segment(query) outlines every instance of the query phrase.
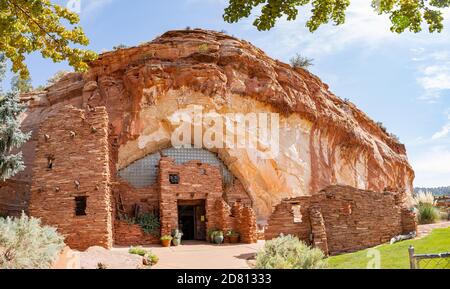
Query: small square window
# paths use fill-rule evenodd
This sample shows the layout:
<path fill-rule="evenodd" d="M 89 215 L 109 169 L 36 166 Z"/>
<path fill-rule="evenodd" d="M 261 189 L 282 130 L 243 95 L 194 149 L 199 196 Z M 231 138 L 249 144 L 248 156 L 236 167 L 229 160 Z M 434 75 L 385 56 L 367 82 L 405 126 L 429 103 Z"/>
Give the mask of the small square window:
<path fill-rule="evenodd" d="M 170 174 L 169 177 L 170 184 L 179 184 L 180 182 L 180 178 L 178 174 Z"/>
<path fill-rule="evenodd" d="M 75 212 L 76 216 L 86 216 L 87 201 L 87 197 L 86 196 L 83 196 L 79 197 L 75 197 Z"/>

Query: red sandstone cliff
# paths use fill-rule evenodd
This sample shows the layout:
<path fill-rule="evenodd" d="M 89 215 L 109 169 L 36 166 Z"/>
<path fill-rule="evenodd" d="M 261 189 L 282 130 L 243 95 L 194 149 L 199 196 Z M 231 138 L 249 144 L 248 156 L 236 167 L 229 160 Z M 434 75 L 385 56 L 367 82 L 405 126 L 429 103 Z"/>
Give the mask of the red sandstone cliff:
<path fill-rule="evenodd" d="M 105 53 L 96 61 L 92 63 L 90 71 L 85 74 L 70 74 L 44 92 L 25 96 L 24 100 L 30 105 L 23 123 L 24 128 L 35 132 L 32 140 L 24 148 L 27 170 L 16 178 L 20 181 L 12 186 L 0 185 L 0 205 L 8 203 L 11 211 L 15 205 L 26 206 L 26 195 L 31 176 L 35 146 L 40 121 L 67 104 L 84 107 L 106 106 L 109 115 L 114 153 L 113 157 L 119 169 L 155 150 L 169 145 L 170 133 L 173 129 L 167 119 L 178 109 L 183 109 L 193 104 L 200 105 L 206 110 L 224 114 L 229 112 L 274 111 L 281 113 L 281 154 L 277 159 L 260 162 L 255 162 L 250 151 L 236 150 L 218 150 L 219 155 L 235 175 L 239 178 L 254 201 L 259 218 L 266 218 L 273 208 L 282 198 L 306 195 L 317 192 L 330 184 L 350 185 L 362 189 L 381 191 L 388 187 L 405 190 L 411 194 L 414 173 L 407 159 L 405 147 L 382 130 L 378 125 L 352 104 L 335 96 L 319 78 L 302 69 L 294 69 L 289 65 L 272 59 L 259 49 L 247 42 L 216 32 L 200 30 L 186 31 L 170 31 L 153 41 L 136 47 Z M 13 189 L 20 185 L 20 192 Z"/>

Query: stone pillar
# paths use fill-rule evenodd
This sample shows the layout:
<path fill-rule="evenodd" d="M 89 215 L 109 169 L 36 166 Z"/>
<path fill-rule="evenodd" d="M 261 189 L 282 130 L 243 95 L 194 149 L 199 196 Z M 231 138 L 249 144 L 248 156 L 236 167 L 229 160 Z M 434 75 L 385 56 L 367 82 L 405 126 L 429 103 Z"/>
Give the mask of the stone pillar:
<path fill-rule="evenodd" d="M 409 209 L 403 208 L 401 213 L 402 227 L 402 234 L 408 234 L 413 232 L 417 232 L 417 228 L 418 224 L 417 217 L 415 213 Z"/>
<path fill-rule="evenodd" d="M 257 236 L 258 234 L 257 230 L 256 217 L 254 210 L 251 208 L 246 206 L 242 209 L 242 213 L 239 219 L 240 224 L 239 229 L 241 238 L 241 242 L 244 243 L 250 244 L 255 243 L 259 240 Z"/>
<path fill-rule="evenodd" d="M 310 210 L 310 217 L 313 239 L 312 244 L 317 248 L 321 249 L 325 255 L 328 255 L 329 253 L 328 243 L 326 231 L 325 224 L 322 214 L 319 207 L 312 207 Z"/>

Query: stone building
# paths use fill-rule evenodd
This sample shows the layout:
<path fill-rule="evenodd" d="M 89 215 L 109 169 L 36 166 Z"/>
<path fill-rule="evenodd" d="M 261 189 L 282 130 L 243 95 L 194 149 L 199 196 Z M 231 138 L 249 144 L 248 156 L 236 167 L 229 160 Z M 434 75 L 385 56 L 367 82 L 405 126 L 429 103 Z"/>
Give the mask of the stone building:
<path fill-rule="evenodd" d="M 282 200 L 309 197 L 314 200 L 317 193 L 330 186 L 342 185 L 354 188 L 356 197 L 364 190 L 383 197 L 386 188 L 406 192 L 400 208 L 407 207 L 412 192 L 414 173 L 408 162 L 405 147 L 350 102 L 335 96 L 321 80 L 306 70 L 274 60 L 248 42 L 218 32 L 195 29 L 187 31 L 170 31 L 151 42 L 135 47 L 105 53 L 92 63 L 87 73 L 70 73 L 44 91 L 24 95 L 21 100 L 29 106 L 22 123 L 23 130 L 33 132 L 31 140 L 23 147 L 26 170 L 5 183 L 0 183 L 0 214 L 16 215 L 23 211 L 43 219 L 44 223 L 57 226 L 72 247 L 81 249 L 94 245 L 104 246 L 145 244 L 158 242 L 158 237 L 146 233 L 129 219 L 148 214 L 157 216 L 161 224 L 159 234 L 169 234 L 173 229 L 182 227 L 187 238 L 204 240 L 210 229 L 237 230 L 243 242 L 256 242 L 257 228 L 269 224 L 269 232 L 285 231 L 273 229 L 274 215 L 286 203 Z M 257 134 L 257 147 L 220 147 L 198 146 L 193 139 L 194 149 L 175 149 L 171 137 L 177 129 L 176 114 L 198 108 L 204 113 L 222 118 L 223 126 L 210 127 L 206 122 L 191 125 L 203 134 L 233 131 L 243 120 L 229 115 L 262 114 L 275 114 L 279 116 L 279 127 L 269 127 L 268 135 L 275 133 L 279 136 L 279 153 L 271 158 L 259 158 L 271 147 L 261 135 Z M 399 233 L 400 214 L 393 213 L 387 216 L 396 227 L 388 233 Z M 253 135 L 264 125 L 260 123 L 257 130 L 246 128 L 236 132 L 237 137 Z M 325 208 L 320 209 L 326 229 L 329 219 Z M 327 232 L 327 242 L 332 252 L 334 235 Z M 316 216 L 320 222 L 320 213 L 316 210 L 302 216 Z M 360 211 L 360 218 L 371 212 Z M 386 201 L 385 206 L 392 206 L 392 202 Z M 347 198 L 351 200 L 353 193 L 348 193 Z"/>
<path fill-rule="evenodd" d="M 404 206 L 404 192 L 375 192 L 359 190 L 346 186 L 331 186 L 313 195 L 285 200 L 278 205 L 269 220 L 265 234 L 265 238 L 269 240 L 281 234 L 288 234 L 296 236 L 310 245 L 320 248 L 324 252 L 331 255 L 365 249 L 388 242 L 394 237 L 411 233 L 417 230 L 416 214 Z"/>

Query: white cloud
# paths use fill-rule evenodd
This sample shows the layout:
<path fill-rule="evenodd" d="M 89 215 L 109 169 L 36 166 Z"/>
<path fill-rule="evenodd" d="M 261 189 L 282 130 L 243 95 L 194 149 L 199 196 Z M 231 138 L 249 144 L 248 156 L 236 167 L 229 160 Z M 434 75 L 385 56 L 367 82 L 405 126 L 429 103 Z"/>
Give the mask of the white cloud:
<path fill-rule="evenodd" d="M 81 11 L 80 16 L 84 18 L 90 17 L 99 12 L 101 9 L 115 1 L 116 0 L 80 0 L 81 2 Z"/>
<path fill-rule="evenodd" d="M 416 173 L 417 177 L 415 183 L 416 186 L 442 186 L 450 184 L 450 149 L 446 146 L 433 146 L 435 147 L 430 147 L 425 151 L 423 153 L 417 154 L 411 160 L 412 165 Z"/>
<path fill-rule="evenodd" d="M 418 50 L 414 53 L 415 57 L 412 59 L 421 64 L 417 68 L 418 74 L 417 81 L 420 86 L 424 89 L 424 93 L 418 99 L 424 100 L 430 103 L 435 103 L 438 99 L 442 97 L 443 93 L 450 90 L 450 50 L 439 50 L 432 52 L 425 50 Z"/>
<path fill-rule="evenodd" d="M 310 16 L 310 7 L 304 7 L 300 9 L 297 21 L 280 20 L 268 35 L 264 36 L 263 42 L 265 47 L 270 47 L 279 55 L 291 55 L 296 52 L 301 48 L 303 54 L 313 57 L 317 57 L 338 52 L 346 48 L 352 44 L 361 44 L 370 49 L 374 48 L 383 43 L 386 39 L 398 37 L 390 32 L 389 27 L 389 21 L 387 17 L 378 15 L 372 8 L 370 0 L 361 0 L 359 1 L 352 1 L 347 11 L 345 24 L 337 26 L 330 24 L 323 25 L 315 33 L 310 33 L 305 26 L 306 21 Z"/>
<path fill-rule="evenodd" d="M 418 78 L 419 83 L 421 84 L 424 89 L 429 90 L 445 90 L 450 89 L 450 61 L 445 64 L 439 65 L 433 65 L 427 66 L 422 69 L 422 76 Z"/>

